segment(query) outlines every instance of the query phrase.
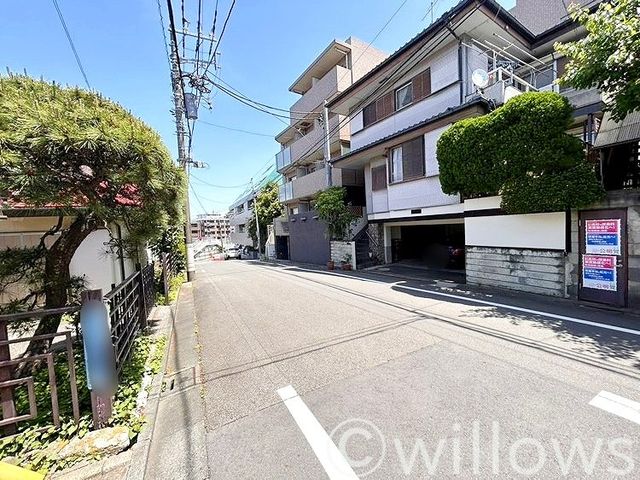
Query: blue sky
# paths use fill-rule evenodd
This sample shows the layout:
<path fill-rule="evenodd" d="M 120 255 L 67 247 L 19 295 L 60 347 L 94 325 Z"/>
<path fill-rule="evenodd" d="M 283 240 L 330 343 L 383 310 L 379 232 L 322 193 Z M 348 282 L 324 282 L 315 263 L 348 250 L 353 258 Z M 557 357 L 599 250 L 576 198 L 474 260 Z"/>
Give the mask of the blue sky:
<path fill-rule="evenodd" d="M 288 87 L 324 47 L 334 38 L 344 39 L 352 35 L 370 42 L 402 2 L 398 0 L 325 0 L 302 3 L 289 0 L 236 0 L 236 4 L 219 49 L 221 53 L 221 78 L 247 96 L 270 105 L 287 108 L 300 97 L 287 91 Z M 168 66 L 156 0 L 58 0 L 92 87 L 125 106 L 159 132 L 174 155 L 176 151 L 174 124 L 169 111 L 172 105 Z M 3 2 L 0 35 L 3 67 L 61 83 L 85 85 L 65 37 L 52 2 L 48 0 L 32 0 L 16 2 Z M 193 151 L 195 159 L 209 163 L 209 168 L 194 171 L 193 187 L 200 201 L 191 195 L 192 214 L 216 211 L 225 212 L 228 206 L 245 188 L 214 188 L 198 181 L 229 187 L 244 184 L 270 162 L 279 148 L 273 138 L 245 134 L 198 123 L 195 130 Z M 284 126 L 277 119 L 251 109 L 220 92 L 213 97 L 213 110 L 200 109 L 200 118 L 208 122 L 271 135 L 278 133 Z M 423 19 L 429 8 L 429 0 L 408 0 L 373 45 L 390 54 L 428 24 L 430 17 Z M 195 26 L 198 0 L 185 0 L 187 15 Z M 434 9 L 436 18 L 458 0 L 438 0 Z M 219 0 L 219 28 L 232 0 Z M 204 8 L 208 18 L 205 24 L 210 26 L 214 0 L 203 0 Z M 501 0 L 505 8 L 512 7 L 516 0 Z M 161 1 L 166 27 L 166 0 Z M 173 0 L 175 9 L 179 10 L 181 0 Z"/>

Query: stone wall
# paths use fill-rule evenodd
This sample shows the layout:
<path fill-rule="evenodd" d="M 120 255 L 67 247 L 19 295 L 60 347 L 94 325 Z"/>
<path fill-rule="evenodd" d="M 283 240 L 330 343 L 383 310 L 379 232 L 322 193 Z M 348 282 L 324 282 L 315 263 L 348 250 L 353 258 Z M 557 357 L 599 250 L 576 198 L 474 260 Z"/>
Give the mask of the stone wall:
<path fill-rule="evenodd" d="M 355 242 L 335 241 L 331 241 L 331 260 L 333 260 L 336 266 L 339 266 L 343 261 L 347 255 L 351 255 L 351 264 L 354 271 L 357 267 L 356 262 Z"/>
<path fill-rule="evenodd" d="M 369 223 L 367 227 L 369 235 L 373 239 L 373 243 L 371 240 L 369 247 L 378 263 L 385 263 L 384 229 L 384 225 L 381 223 Z"/>
<path fill-rule="evenodd" d="M 489 247 L 478 247 L 468 246 L 466 250 L 466 279 L 468 284 L 498 287 L 560 297 L 565 296 L 565 257 L 563 252 L 558 251 Z"/>

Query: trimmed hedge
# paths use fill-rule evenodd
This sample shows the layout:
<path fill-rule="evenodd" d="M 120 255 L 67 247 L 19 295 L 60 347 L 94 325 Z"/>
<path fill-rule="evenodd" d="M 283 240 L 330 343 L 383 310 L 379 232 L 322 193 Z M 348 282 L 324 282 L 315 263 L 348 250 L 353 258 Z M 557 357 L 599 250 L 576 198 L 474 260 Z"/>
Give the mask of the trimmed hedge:
<path fill-rule="evenodd" d="M 502 194 L 502 208 L 511 213 L 527 213 L 557 211 L 586 206 L 600 199 L 604 193 L 596 177 L 593 166 L 587 162 L 581 141 L 566 133 L 572 122 L 572 108 L 565 97 L 551 92 L 539 93 L 523 93 L 487 115 L 466 119 L 456 123 L 442 134 L 437 145 L 437 156 L 440 168 L 440 179 L 444 193 L 473 197 Z"/>

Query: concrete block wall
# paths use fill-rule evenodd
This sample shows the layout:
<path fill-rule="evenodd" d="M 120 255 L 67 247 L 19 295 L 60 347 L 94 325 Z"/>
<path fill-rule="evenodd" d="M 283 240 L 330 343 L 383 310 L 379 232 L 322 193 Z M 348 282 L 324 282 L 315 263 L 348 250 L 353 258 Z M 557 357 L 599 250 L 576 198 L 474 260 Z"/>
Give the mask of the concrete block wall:
<path fill-rule="evenodd" d="M 338 266 L 342 263 L 346 255 L 351 255 L 351 264 L 353 269 L 355 270 L 357 266 L 356 263 L 356 259 L 355 242 L 335 241 L 331 241 L 331 260 Z"/>
<path fill-rule="evenodd" d="M 466 250 L 466 278 L 468 284 L 497 287 L 559 297 L 565 297 L 565 259 L 564 252 L 560 251 L 468 246 Z"/>

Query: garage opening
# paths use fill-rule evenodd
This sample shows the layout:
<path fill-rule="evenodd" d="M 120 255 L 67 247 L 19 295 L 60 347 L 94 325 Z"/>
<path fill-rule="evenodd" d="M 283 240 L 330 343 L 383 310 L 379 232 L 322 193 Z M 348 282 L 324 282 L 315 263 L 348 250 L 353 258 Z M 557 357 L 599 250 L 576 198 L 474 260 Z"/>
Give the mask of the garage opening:
<path fill-rule="evenodd" d="M 464 223 L 457 224 L 417 225 L 396 227 L 392 240 L 392 261 L 403 264 L 426 267 L 435 269 L 456 270 L 464 270 L 465 262 L 465 247 Z"/>

